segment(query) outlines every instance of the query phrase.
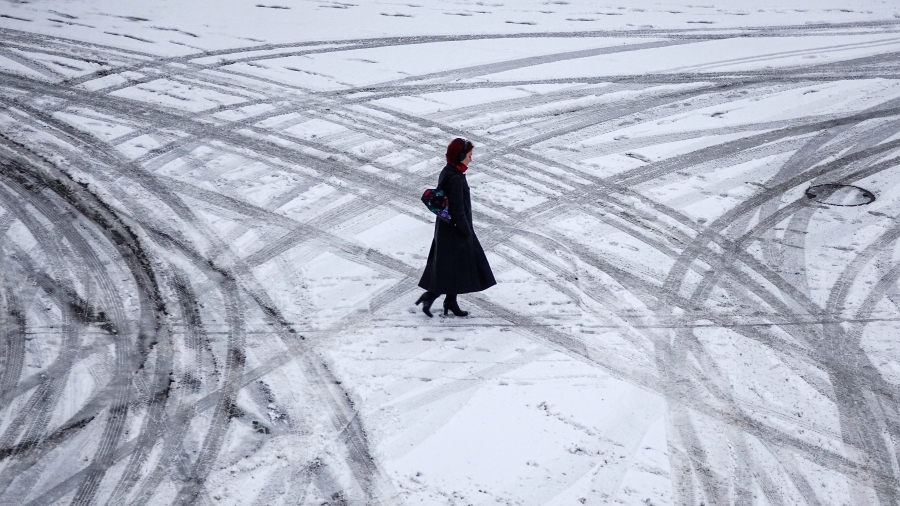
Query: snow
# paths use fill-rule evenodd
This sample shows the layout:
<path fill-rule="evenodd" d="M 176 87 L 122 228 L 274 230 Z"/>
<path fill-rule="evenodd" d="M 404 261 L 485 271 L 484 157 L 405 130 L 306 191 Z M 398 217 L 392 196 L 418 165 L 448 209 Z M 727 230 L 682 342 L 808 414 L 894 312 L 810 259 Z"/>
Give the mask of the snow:
<path fill-rule="evenodd" d="M 590 57 L 576 60 L 549 63 L 483 76 L 478 79 L 494 82 L 525 81 L 545 78 L 566 79 L 653 73 L 668 73 L 689 72 L 702 74 L 706 72 L 739 71 L 753 71 L 791 66 L 806 66 L 819 59 L 831 59 L 846 60 L 896 51 L 900 40 L 895 37 L 873 35 L 859 36 L 836 36 L 806 37 L 793 39 L 789 37 L 715 40 L 642 50 L 638 56 L 623 53 Z M 791 51 L 783 51 L 783 47 L 790 47 Z"/>
<path fill-rule="evenodd" d="M 900 499 L 897 387 L 900 383 L 900 236 L 899 9 L 880 0 L 718 0 L 701 4 L 677 0 L 600 3 L 575 0 L 360 2 L 330 0 L 141 2 L 31 0 L 0 5 L 0 433 L 0 504 L 124 504 L 481 505 L 896 504 Z M 459 135 L 476 145 L 468 175 L 475 227 L 499 284 L 482 293 L 459 295 L 469 317 L 444 316 L 439 298 L 429 319 L 413 303 L 432 240 L 434 218 L 417 198 L 435 184 L 447 142 Z M 833 183 L 860 186 L 877 197 L 866 205 L 853 188 L 810 199 L 807 187 Z"/>
<path fill-rule="evenodd" d="M 232 105 L 243 102 L 243 98 L 224 94 L 212 89 L 196 88 L 186 84 L 163 79 L 159 79 L 113 92 L 111 95 L 185 110 L 191 112 L 198 112 L 224 105 Z"/>

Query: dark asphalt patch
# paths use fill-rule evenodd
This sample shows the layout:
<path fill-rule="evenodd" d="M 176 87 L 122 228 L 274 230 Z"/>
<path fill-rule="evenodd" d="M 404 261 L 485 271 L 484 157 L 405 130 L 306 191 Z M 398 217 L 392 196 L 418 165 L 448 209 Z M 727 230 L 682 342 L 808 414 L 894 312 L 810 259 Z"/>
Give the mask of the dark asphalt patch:
<path fill-rule="evenodd" d="M 820 203 L 833 206 L 851 207 L 870 204 L 876 200 L 875 195 L 870 191 L 854 185 L 830 183 L 816 185 L 810 186 L 805 192 L 806 197 Z"/>

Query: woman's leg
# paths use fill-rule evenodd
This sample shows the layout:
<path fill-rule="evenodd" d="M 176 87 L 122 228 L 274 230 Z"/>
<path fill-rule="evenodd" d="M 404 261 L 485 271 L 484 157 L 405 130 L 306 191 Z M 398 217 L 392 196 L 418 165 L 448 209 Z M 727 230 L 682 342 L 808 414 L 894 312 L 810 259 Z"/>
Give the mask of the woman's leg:
<path fill-rule="evenodd" d="M 444 301 L 444 315 L 447 315 L 448 311 L 452 311 L 455 316 L 467 316 L 468 312 L 460 309 L 457 300 L 457 294 L 447 294 Z"/>
<path fill-rule="evenodd" d="M 417 305 L 422 302 L 422 311 L 429 317 L 433 316 L 430 310 L 433 303 L 439 295 L 439 294 L 429 291 L 425 291 L 415 303 Z"/>

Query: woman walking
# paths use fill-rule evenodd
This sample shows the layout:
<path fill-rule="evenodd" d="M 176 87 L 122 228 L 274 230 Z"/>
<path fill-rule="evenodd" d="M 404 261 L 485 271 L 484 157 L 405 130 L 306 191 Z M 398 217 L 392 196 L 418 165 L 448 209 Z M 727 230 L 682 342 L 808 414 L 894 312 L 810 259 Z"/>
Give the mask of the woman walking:
<path fill-rule="evenodd" d="M 431 305 L 442 294 L 446 294 L 443 305 L 445 315 L 450 311 L 456 316 L 465 316 L 469 313 L 460 309 L 457 299 L 458 294 L 482 291 L 496 284 L 486 256 L 474 232 L 469 188 L 465 175 L 472 158 L 473 144 L 468 140 L 456 138 L 448 146 L 446 156 L 447 164 L 440 173 L 437 189 L 441 189 L 449 200 L 449 213 L 452 218 L 449 222 L 436 218 L 434 237 L 425 269 L 418 286 L 426 290 L 415 303 L 422 303 L 422 311 L 432 318 Z"/>

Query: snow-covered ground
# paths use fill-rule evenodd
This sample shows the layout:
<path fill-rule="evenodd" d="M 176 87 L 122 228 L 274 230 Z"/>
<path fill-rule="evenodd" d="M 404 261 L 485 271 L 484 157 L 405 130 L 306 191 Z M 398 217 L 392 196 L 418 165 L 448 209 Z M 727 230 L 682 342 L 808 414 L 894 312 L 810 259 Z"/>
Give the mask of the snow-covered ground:
<path fill-rule="evenodd" d="M 589 2 L 578 0 L 364 2 L 360 0 L 199 0 L 193 1 L 30 0 L 0 6 L 0 505 L 302 504 L 461 505 L 898 505 L 900 493 L 900 7 L 891 1 L 759 0 Z M 413 306 L 434 222 L 417 197 L 436 182 L 445 145 L 459 135 L 477 145 L 469 176 L 478 233 L 500 283 L 488 291 L 459 297 L 470 317 L 426 317 Z"/>

